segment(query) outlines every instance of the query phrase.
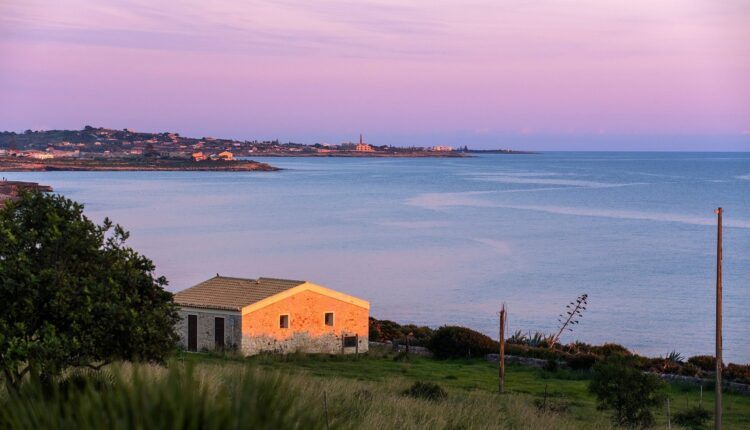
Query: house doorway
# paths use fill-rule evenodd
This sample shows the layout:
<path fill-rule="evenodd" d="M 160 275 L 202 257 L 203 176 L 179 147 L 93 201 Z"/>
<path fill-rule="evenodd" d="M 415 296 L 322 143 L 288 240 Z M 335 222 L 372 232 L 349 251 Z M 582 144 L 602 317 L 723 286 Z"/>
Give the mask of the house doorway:
<path fill-rule="evenodd" d="M 188 351 L 197 352 L 197 315 L 188 315 Z"/>
<path fill-rule="evenodd" d="M 215 327 L 214 331 L 215 337 L 215 349 L 220 350 L 224 350 L 224 318 L 220 317 L 215 317 Z"/>

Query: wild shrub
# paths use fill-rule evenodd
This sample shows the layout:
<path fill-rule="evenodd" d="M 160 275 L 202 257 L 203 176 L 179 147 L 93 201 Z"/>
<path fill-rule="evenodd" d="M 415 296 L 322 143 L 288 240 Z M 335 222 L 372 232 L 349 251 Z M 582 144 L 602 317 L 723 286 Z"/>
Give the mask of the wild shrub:
<path fill-rule="evenodd" d="M 726 366 L 724 373 L 728 380 L 732 380 L 739 383 L 750 384 L 750 364 L 742 365 L 731 363 Z"/>
<path fill-rule="evenodd" d="M 559 362 L 555 359 L 548 359 L 544 365 L 542 369 L 548 372 L 553 372 L 553 373 L 558 371 L 560 367 Z"/>
<path fill-rule="evenodd" d="M 589 385 L 589 391 L 596 395 L 599 409 L 610 409 L 614 410 L 613 420 L 616 424 L 634 428 L 648 427 L 654 423 L 653 409 L 660 405 L 664 397 L 663 392 L 664 383 L 654 375 L 644 373 L 637 367 L 637 363 L 634 357 L 615 354 L 595 365 L 592 379 Z"/>
<path fill-rule="evenodd" d="M 478 332 L 464 327 L 454 326 L 444 326 L 436 330 L 430 340 L 428 347 L 435 357 L 439 359 L 482 357 L 487 354 L 497 352 L 499 348 L 499 344 L 487 336 Z"/>
<path fill-rule="evenodd" d="M 402 325 L 390 320 L 379 320 L 369 317 L 369 339 L 373 341 L 382 342 L 390 341 L 397 342 L 402 342 L 409 334 L 410 344 L 416 346 L 426 346 L 433 333 L 431 328 L 424 326 L 419 326 L 412 324 Z"/>
<path fill-rule="evenodd" d="M 448 397 L 448 393 L 439 385 L 434 383 L 417 381 L 411 387 L 403 392 L 404 395 L 412 397 L 433 401 L 438 401 L 446 399 Z"/>
<path fill-rule="evenodd" d="M 692 429 L 702 429 L 711 417 L 711 413 L 706 409 L 701 406 L 695 406 L 686 410 L 678 412 L 674 414 L 674 422 L 679 425 Z"/>
<path fill-rule="evenodd" d="M 570 355 L 561 351 L 554 350 L 544 347 L 532 347 L 524 345 L 510 344 L 506 342 L 506 346 L 505 350 L 506 354 L 511 355 L 527 357 L 549 360 L 549 359 L 566 360 Z"/>
<path fill-rule="evenodd" d="M 587 371 L 591 370 L 596 363 L 599 358 L 595 355 L 586 353 L 582 353 L 571 356 L 566 362 L 568 366 L 571 370 L 582 371 Z"/>
<path fill-rule="evenodd" d="M 687 362 L 696 366 L 702 370 L 707 371 L 714 371 L 716 364 L 716 358 L 712 356 L 706 355 L 700 355 L 694 356 L 688 358 Z"/>
<path fill-rule="evenodd" d="M 596 355 L 606 357 L 617 354 L 622 355 L 633 355 L 628 349 L 621 345 L 613 343 L 607 343 L 597 346 L 593 346 L 590 348 L 590 352 Z"/>

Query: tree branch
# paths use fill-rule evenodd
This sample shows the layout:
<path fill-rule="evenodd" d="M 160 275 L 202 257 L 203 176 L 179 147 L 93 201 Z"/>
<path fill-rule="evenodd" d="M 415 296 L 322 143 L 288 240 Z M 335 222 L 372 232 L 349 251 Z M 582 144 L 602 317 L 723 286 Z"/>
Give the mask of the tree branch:
<path fill-rule="evenodd" d="M 97 371 L 109 364 L 111 364 L 111 361 L 104 361 L 98 365 L 88 364 L 83 365 L 78 367 L 86 367 Z"/>

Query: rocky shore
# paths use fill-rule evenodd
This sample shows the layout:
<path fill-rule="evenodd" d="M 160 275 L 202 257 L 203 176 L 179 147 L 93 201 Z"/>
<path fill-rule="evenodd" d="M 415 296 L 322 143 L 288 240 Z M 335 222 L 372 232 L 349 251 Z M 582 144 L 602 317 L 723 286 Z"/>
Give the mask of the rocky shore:
<path fill-rule="evenodd" d="M 199 163 L 183 160 L 157 159 L 62 159 L 41 160 L 15 157 L 0 157 L 0 171 L 275 171 L 280 169 L 268 164 L 247 160 L 227 160 L 205 161 Z"/>
<path fill-rule="evenodd" d="M 0 182 L 0 202 L 17 198 L 22 191 L 30 191 L 35 190 L 45 192 L 49 192 L 53 191 L 51 186 L 41 185 L 37 183 L 33 182 L 13 181 L 9 181 L 4 178 Z"/>

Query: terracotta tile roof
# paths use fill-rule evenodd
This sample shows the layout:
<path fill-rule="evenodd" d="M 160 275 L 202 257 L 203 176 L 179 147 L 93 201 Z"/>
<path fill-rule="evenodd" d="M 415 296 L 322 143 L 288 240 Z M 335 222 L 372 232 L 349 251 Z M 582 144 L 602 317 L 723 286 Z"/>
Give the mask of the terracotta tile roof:
<path fill-rule="evenodd" d="M 268 278 L 248 279 L 227 277 L 217 276 L 175 294 L 174 300 L 178 305 L 202 308 L 233 310 L 240 310 L 244 307 L 297 286 L 305 283 L 305 281 Z"/>

